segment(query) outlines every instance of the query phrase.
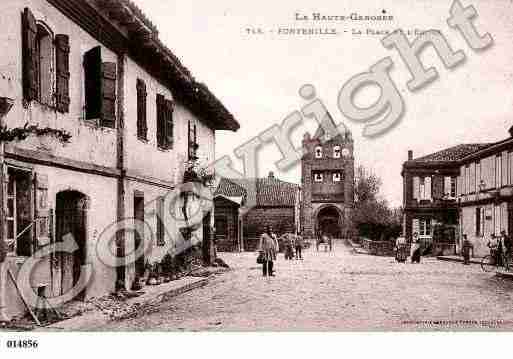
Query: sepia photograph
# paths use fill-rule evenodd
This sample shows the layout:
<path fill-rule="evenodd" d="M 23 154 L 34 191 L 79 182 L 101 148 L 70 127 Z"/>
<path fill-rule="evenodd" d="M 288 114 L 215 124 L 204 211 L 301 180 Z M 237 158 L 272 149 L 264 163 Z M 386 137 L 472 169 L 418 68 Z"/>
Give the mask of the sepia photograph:
<path fill-rule="evenodd" d="M 397 348 L 412 340 L 404 355 L 435 348 L 449 331 L 462 341 L 455 345 L 476 355 L 474 343 L 492 332 L 505 344 L 513 325 L 513 0 L 289 0 L 285 1 L 199 0 L 1 0 L 0 5 L 0 325 L 0 353 L 40 353 L 67 345 L 68 355 L 86 340 L 97 350 L 104 343 L 146 342 L 158 348 L 189 337 L 191 346 L 203 347 L 190 334 L 205 335 L 205 356 L 229 346 L 235 358 L 248 351 L 257 356 L 327 356 L 327 345 L 354 338 L 357 348 L 373 347 L 375 358 L 386 343 Z M 495 344 L 480 346 L 485 356 Z M 369 338 L 379 338 L 379 344 L 368 346 Z"/>

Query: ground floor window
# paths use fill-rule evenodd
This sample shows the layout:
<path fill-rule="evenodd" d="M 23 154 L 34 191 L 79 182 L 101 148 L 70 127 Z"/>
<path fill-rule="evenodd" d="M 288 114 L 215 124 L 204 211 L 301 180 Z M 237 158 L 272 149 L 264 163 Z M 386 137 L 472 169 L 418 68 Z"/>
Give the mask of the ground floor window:
<path fill-rule="evenodd" d="M 31 226 L 32 222 L 31 189 L 31 172 L 10 168 L 9 167 L 8 172 L 7 198 L 6 221 L 6 233 L 7 253 L 11 255 L 22 256 L 31 256 L 33 244 Z"/>
<path fill-rule="evenodd" d="M 431 235 L 431 219 L 419 219 L 419 236 L 424 237 L 430 237 Z"/>

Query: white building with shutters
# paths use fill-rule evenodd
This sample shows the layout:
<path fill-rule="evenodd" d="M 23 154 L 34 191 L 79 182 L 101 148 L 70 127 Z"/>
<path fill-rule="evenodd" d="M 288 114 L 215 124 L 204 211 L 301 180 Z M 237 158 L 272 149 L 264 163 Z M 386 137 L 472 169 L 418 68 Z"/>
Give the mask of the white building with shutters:
<path fill-rule="evenodd" d="M 14 106 L 2 121 L 10 128 L 36 124 L 41 128 L 62 129 L 71 135 L 70 143 L 64 144 L 49 136 L 30 136 L 24 141 L 8 143 L 5 148 L 5 194 L 4 198 L 5 224 L 2 246 L 6 258 L 0 265 L 0 321 L 25 312 L 23 300 L 8 275 L 8 270 L 15 276 L 24 261 L 46 245 L 61 241 L 65 235 L 72 233 L 79 247 L 73 254 L 57 254 L 43 259 L 32 276 L 31 286 L 43 288 L 48 297 L 64 294 L 76 284 L 83 265 L 90 264 L 94 272 L 93 280 L 76 299 L 102 296 L 114 291 L 117 286 L 130 287 L 135 278 L 144 275 L 144 263 L 160 260 L 178 236 L 167 228 L 174 216 L 165 212 L 163 198 L 182 181 L 184 162 L 197 158 L 207 163 L 214 160 L 216 130 L 237 130 L 240 125 L 205 85 L 198 83 L 172 52 L 159 40 L 157 30 L 138 8 L 127 0 L 3 0 L 0 5 L 1 42 L 4 46 L 0 58 L 0 97 L 13 99 Z M 130 231 L 119 232 L 115 250 L 118 254 L 130 252 L 140 241 L 151 241 L 149 250 L 141 260 L 116 268 L 99 261 L 96 251 L 97 239 L 105 229 L 123 218 L 137 218 L 145 221 L 144 236 L 136 238 Z M 213 219 L 212 213 L 205 213 L 204 226 L 197 228 L 194 238 L 201 238 Z"/>
<path fill-rule="evenodd" d="M 455 254 L 457 250 L 459 234 L 458 224 L 459 222 L 458 209 L 456 197 L 457 193 L 457 179 L 459 172 L 457 164 L 459 159 L 475 150 L 476 145 L 460 145 L 417 158 L 413 158 L 413 152 L 409 150 L 408 159 L 403 165 L 402 175 L 403 179 L 403 205 L 404 209 L 403 230 L 407 239 L 411 240 L 414 233 L 418 233 L 423 249 L 428 253 L 437 254 Z"/>
<path fill-rule="evenodd" d="M 513 235 L 513 127 L 508 138 L 499 142 L 468 144 L 459 145 L 415 159 L 410 151 L 408 160 L 403 165 L 403 202 L 405 210 L 404 221 L 404 232 L 409 239 L 415 231 L 425 241 L 432 241 L 436 236 L 435 225 L 446 224 L 453 225 L 455 233 L 454 251 L 451 247 L 451 236 L 448 230 L 440 234 L 440 241 L 446 242 L 435 248 L 435 252 L 443 249 L 447 252 L 459 252 L 463 233 L 467 236 L 474 248 L 474 256 L 483 256 L 489 253 L 488 242 L 492 234 L 500 236 L 502 231 L 506 231 L 509 236 Z"/>

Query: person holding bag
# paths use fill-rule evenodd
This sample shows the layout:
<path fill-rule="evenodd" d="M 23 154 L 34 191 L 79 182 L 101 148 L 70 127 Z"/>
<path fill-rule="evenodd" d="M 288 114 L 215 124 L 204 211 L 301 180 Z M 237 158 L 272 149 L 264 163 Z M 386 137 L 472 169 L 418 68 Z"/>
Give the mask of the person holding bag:
<path fill-rule="evenodd" d="M 261 236 L 258 248 L 258 252 L 257 263 L 261 263 L 263 267 L 263 276 L 274 276 L 273 266 L 278 252 L 278 245 L 275 236 L 272 232 L 272 226 L 266 226 L 266 231 Z"/>

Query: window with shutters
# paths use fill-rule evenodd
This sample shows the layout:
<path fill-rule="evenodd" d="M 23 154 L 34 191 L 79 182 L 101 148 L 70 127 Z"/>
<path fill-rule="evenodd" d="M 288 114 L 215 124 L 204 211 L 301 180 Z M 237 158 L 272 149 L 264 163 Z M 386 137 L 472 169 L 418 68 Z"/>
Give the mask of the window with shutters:
<path fill-rule="evenodd" d="M 31 182 L 32 174 L 28 171 L 12 168 L 8 168 L 7 199 L 6 224 L 6 234 L 7 254 L 26 257 L 32 255 L 33 247 L 32 231 L 31 227 L 32 223 L 32 195 L 31 191 L 32 189 Z"/>
<path fill-rule="evenodd" d="M 102 62 L 101 47 L 98 46 L 85 53 L 84 58 L 85 92 L 85 119 L 99 121 L 99 126 L 106 127 L 115 128 L 116 118 L 116 83 L 117 73 L 116 64 L 111 62 Z"/>
<path fill-rule="evenodd" d="M 147 139 L 147 94 L 146 85 L 144 81 L 138 78 L 136 87 L 137 93 L 137 137 L 142 140 L 146 141 Z"/>
<path fill-rule="evenodd" d="M 419 237 L 431 237 L 431 219 L 429 218 L 427 219 L 419 219 Z"/>
<path fill-rule="evenodd" d="M 197 128 L 196 124 L 192 124 L 191 121 L 188 121 L 188 158 L 193 161 L 198 159 L 197 155 L 197 151 L 199 147 L 198 143 L 197 142 Z"/>
<path fill-rule="evenodd" d="M 453 199 L 456 197 L 456 185 L 457 177 L 445 176 L 444 179 L 444 195 L 446 198 Z"/>
<path fill-rule="evenodd" d="M 30 102 L 34 100 L 47 106 L 54 107 L 60 112 L 68 112 L 70 99 L 69 94 L 69 39 L 67 35 L 59 34 L 54 36 L 52 31 L 44 22 L 37 20 L 29 8 L 25 8 L 22 17 L 22 39 L 23 95 L 25 101 Z"/>
<path fill-rule="evenodd" d="M 158 94 L 156 98 L 157 112 L 157 144 L 160 149 L 172 149 L 173 145 L 173 129 L 174 131 L 173 117 L 174 105 L 172 101 L 168 100 L 162 95 Z"/>
<path fill-rule="evenodd" d="M 427 177 L 419 178 L 419 182 L 418 193 L 419 193 L 418 198 L 421 200 L 431 200 L 432 197 L 431 192 L 432 192 L 431 177 L 429 176 Z"/>

